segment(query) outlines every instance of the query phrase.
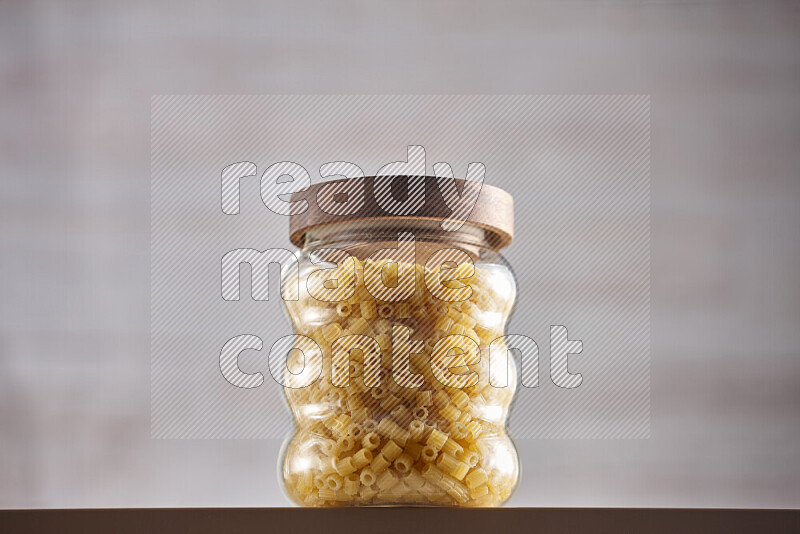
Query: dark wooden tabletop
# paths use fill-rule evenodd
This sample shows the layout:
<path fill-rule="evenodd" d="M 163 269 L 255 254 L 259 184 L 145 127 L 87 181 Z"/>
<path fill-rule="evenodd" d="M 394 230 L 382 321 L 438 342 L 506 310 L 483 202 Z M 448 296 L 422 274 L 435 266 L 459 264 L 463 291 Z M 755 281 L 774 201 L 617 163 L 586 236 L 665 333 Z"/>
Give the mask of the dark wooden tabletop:
<path fill-rule="evenodd" d="M 330 532 L 421 533 L 459 533 L 474 532 L 499 534 L 541 532 L 550 534 L 583 532 L 600 533 L 645 532 L 650 533 L 723 532 L 727 534 L 739 532 L 760 533 L 800 532 L 800 510 L 756 510 L 710 509 L 518 508 L 482 509 L 417 508 L 386 507 L 380 508 L 305 509 L 297 508 L 145 509 L 0 510 L 0 533 L 28 532 L 89 533 L 93 532 L 134 533 L 184 532 L 201 533 L 236 532 L 326 533 Z"/>

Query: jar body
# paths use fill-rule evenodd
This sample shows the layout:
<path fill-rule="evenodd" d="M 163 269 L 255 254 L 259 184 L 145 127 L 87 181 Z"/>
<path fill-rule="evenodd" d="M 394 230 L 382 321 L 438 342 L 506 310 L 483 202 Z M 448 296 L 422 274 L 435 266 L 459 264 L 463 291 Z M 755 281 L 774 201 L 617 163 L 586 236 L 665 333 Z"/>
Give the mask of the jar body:
<path fill-rule="evenodd" d="M 308 235 L 301 254 L 298 272 L 282 281 L 294 283 L 293 276 L 299 277 L 299 299 L 284 301 L 295 332 L 302 337 L 286 360 L 284 391 L 297 428 L 282 458 L 282 476 L 288 495 L 301 506 L 406 505 L 497 506 L 509 499 L 519 479 L 518 454 L 505 426 L 516 383 L 517 367 L 501 340 L 516 297 L 516 282 L 505 260 L 487 244 L 479 228 L 465 227 L 457 232 L 441 233 L 432 221 L 419 221 L 389 228 L 343 223 Z M 311 374 L 319 378 L 308 383 L 309 365 L 317 365 Z M 301 367 L 305 374 L 302 382 L 297 371 Z M 321 356 L 311 362 L 311 352 Z"/>

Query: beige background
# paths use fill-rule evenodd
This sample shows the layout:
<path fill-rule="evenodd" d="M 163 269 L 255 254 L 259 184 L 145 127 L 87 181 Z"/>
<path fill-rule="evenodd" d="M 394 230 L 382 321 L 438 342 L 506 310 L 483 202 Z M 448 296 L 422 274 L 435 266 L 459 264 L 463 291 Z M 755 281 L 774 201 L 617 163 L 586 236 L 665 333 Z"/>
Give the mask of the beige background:
<path fill-rule="evenodd" d="M 519 443 L 526 472 L 512 504 L 520 506 L 800 506 L 800 241 L 800 8 L 798 2 L 289 2 L 278 4 L 263 2 L 0 2 L 0 247 L 0 507 L 205 506 L 285 505 L 275 478 L 276 441 L 153 441 L 149 439 L 149 96 L 161 93 L 648 93 L 652 95 L 652 437 L 648 440 L 527 441 Z"/>

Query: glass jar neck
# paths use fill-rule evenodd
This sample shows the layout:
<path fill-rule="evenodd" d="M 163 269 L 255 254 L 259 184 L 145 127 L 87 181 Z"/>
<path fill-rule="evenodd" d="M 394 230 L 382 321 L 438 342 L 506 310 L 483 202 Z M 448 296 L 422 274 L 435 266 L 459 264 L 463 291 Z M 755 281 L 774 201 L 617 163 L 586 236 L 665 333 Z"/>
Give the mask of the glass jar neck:
<path fill-rule="evenodd" d="M 416 218 L 389 220 L 359 220 L 328 224 L 310 229 L 305 235 L 303 249 L 310 250 L 339 243 L 362 243 L 396 241 L 400 233 L 412 233 L 417 241 L 472 248 L 491 249 L 485 230 L 479 227 L 465 223 L 458 231 L 446 231 L 442 229 L 440 220 Z"/>

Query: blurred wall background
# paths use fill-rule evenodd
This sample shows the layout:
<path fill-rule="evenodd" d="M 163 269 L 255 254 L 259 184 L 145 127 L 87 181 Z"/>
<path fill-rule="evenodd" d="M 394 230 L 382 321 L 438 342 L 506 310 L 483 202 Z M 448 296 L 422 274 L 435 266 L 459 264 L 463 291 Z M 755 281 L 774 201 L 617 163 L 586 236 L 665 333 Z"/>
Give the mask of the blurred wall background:
<path fill-rule="evenodd" d="M 800 507 L 800 500 L 800 212 L 800 3 L 795 1 L 611 2 L 251 2 L 239 0 L 223 2 L 0 2 L 0 274 L 0 507 L 211 506 L 285 505 L 274 474 L 279 441 L 173 441 L 149 439 L 149 114 L 151 94 L 173 93 L 650 93 L 652 117 L 652 301 L 651 438 L 647 440 L 531 440 L 519 443 L 526 472 L 512 506 L 562 506 Z"/>

